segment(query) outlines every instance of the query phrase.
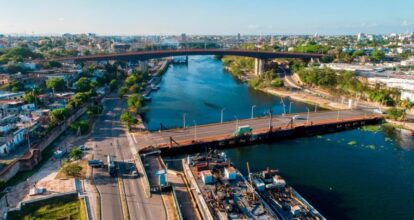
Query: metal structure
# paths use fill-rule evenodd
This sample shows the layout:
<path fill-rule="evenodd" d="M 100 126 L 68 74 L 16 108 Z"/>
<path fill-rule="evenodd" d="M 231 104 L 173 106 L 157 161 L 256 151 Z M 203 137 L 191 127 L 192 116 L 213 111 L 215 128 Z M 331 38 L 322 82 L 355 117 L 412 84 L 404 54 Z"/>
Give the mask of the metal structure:
<path fill-rule="evenodd" d="M 323 56 L 322 54 L 299 53 L 283 52 L 277 52 L 254 50 L 223 49 L 183 49 L 179 50 L 169 50 L 147 51 L 130 52 L 122 53 L 116 53 L 97 55 L 93 55 L 70 57 L 66 57 L 57 60 L 64 61 L 72 61 L 76 62 L 93 61 L 116 60 L 144 60 L 176 56 L 208 55 L 212 55 L 227 56 L 225 55 L 238 56 L 249 57 L 261 59 L 289 58 L 297 58 L 304 59 L 319 58 Z"/>

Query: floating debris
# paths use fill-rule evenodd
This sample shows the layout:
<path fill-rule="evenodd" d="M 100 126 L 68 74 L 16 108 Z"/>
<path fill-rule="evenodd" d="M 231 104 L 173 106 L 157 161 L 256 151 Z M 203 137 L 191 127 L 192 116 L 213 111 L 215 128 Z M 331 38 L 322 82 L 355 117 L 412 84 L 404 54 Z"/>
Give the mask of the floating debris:
<path fill-rule="evenodd" d="M 376 149 L 375 145 L 367 145 L 366 147 L 369 149 L 374 150 Z"/>
<path fill-rule="evenodd" d="M 382 130 L 382 129 L 381 125 L 366 125 L 362 127 L 361 126 L 361 130 L 365 131 L 372 132 L 376 133 Z"/>
<path fill-rule="evenodd" d="M 356 145 L 358 143 L 355 141 L 352 141 L 348 142 L 348 145 Z"/>

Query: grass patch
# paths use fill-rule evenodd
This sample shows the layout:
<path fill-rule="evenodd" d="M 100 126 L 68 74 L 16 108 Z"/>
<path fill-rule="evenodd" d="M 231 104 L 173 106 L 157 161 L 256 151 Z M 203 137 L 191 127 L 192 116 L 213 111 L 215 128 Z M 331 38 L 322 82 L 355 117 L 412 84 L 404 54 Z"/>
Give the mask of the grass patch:
<path fill-rule="evenodd" d="M 370 132 L 374 132 L 374 133 L 378 132 L 382 130 L 382 126 L 380 125 L 366 125 L 362 127 L 361 126 L 361 130 Z"/>
<path fill-rule="evenodd" d="M 12 219 L 21 220 L 30 220 L 34 219 L 38 220 L 61 219 L 82 220 L 86 220 L 86 210 L 84 201 L 76 198 L 63 198 L 59 199 L 58 198 L 43 202 L 39 202 L 39 204 L 34 204 L 24 208 L 19 212 L 10 212 L 8 218 Z"/>
<path fill-rule="evenodd" d="M 78 178 L 83 179 L 86 177 L 87 166 L 87 162 L 85 160 L 81 160 L 81 161 L 70 163 L 71 164 L 79 165 L 82 169 L 79 174 Z M 63 165 L 57 174 L 55 178 L 56 179 L 68 179 L 73 178 L 72 176 L 68 176 L 64 171 L 64 167 L 67 165 Z"/>

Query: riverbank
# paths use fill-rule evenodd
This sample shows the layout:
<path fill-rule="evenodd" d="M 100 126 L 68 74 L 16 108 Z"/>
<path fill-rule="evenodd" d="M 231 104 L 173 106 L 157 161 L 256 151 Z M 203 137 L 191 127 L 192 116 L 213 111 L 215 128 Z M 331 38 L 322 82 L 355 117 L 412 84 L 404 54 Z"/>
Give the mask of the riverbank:
<path fill-rule="evenodd" d="M 274 88 L 264 88 L 260 90 L 266 93 L 286 98 L 288 97 L 293 100 L 306 103 L 312 105 L 316 105 L 323 108 L 333 110 L 341 110 L 348 109 L 348 106 L 344 104 L 331 101 L 331 100 L 318 96 L 308 93 L 302 90 L 296 91 L 290 91 L 285 89 L 279 88 L 278 89 Z M 386 119 L 387 122 L 396 127 L 405 129 L 414 132 L 414 122 L 406 121 L 398 121 Z M 369 103 L 372 104 L 374 103 Z"/>

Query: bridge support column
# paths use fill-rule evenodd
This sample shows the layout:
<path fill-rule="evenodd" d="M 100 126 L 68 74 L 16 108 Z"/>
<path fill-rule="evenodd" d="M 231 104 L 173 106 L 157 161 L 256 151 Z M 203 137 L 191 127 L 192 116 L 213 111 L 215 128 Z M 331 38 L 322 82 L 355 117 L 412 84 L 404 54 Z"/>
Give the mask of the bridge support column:
<path fill-rule="evenodd" d="M 258 76 L 262 76 L 264 72 L 264 61 L 263 59 L 255 58 L 255 75 Z"/>

